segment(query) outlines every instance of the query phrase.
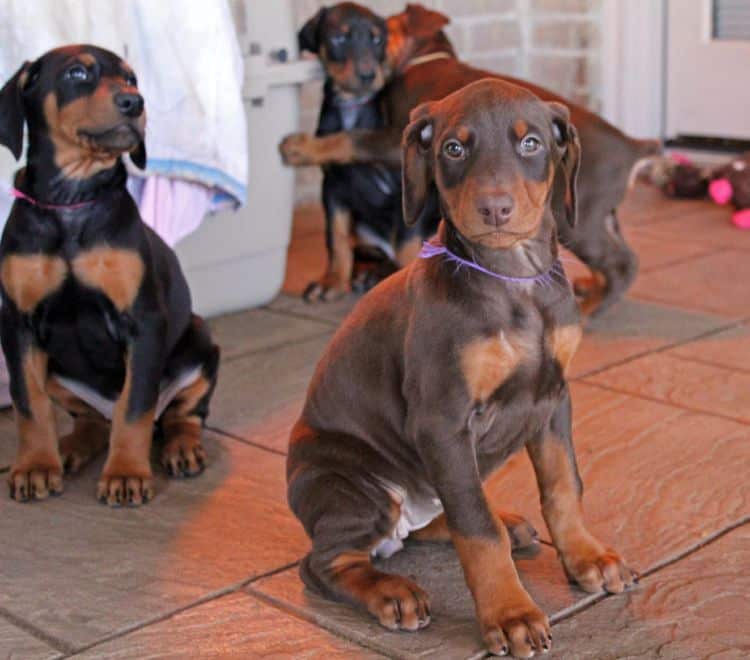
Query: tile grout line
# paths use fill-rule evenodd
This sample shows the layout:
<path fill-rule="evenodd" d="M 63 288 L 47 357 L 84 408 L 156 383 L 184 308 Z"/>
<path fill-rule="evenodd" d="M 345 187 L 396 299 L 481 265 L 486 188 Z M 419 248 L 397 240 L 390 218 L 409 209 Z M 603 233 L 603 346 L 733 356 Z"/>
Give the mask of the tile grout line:
<path fill-rule="evenodd" d="M 245 592 L 266 604 L 326 631 L 341 639 L 361 647 L 398 660 L 412 660 L 418 656 L 411 654 L 406 654 L 372 641 L 364 635 L 359 636 L 343 626 L 339 626 L 324 619 L 320 620 L 313 615 L 308 614 L 304 609 L 260 591 L 249 585 Z"/>
<path fill-rule="evenodd" d="M 331 327 L 336 328 L 340 325 L 341 321 L 324 317 L 318 317 L 291 310 L 282 310 L 269 307 L 260 307 L 265 311 L 278 315 L 309 321 L 317 322 Z"/>
<path fill-rule="evenodd" d="M 750 426 L 750 422 L 746 419 L 732 417 L 728 415 L 707 410 L 688 406 L 675 402 L 635 393 L 593 381 L 584 380 L 579 382 L 586 385 L 644 401 L 648 401 L 686 412 L 705 416 L 732 422 L 746 427 Z"/>
<path fill-rule="evenodd" d="M 291 339 L 277 344 L 258 348 L 243 352 L 221 359 L 220 367 L 257 354 L 274 352 L 302 343 L 304 343 L 330 335 L 330 328 L 325 331 L 318 332 L 295 339 Z"/>
<path fill-rule="evenodd" d="M 203 427 L 207 430 L 230 439 L 241 443 L 273 454 L 279 456 L 286 457 L 286 453 L 276 449 L 255 442 L 216 427 L 206 425 Z"/>
<path fill-rule="evenodd" d="M 729 367 L 723 364 L 703 359 L 696 358 L 683 355 L 676 354 L 672 356 L 672 358 L 680 361 L 712 367 L 724 371 L 735 373 L 750 374 L 750 369 L 738 367 Z"/>
<path fill-rule="evenodd" d="M 720 247 L 715 247 L 704 252 L 700 252 L 693 255 L 675 259 L 674 261 L 671 261 L 645 268 L 640 269 L 639 271 L 642 275 L 657 273 L 662 270 L 687 263 L 697 258 L 701 258 L 707 256 L 714 256 L 720 254 L 729 248 L 722 246 Z M 653 239 L 657 237 L 648 234 L 647 238 Z"/>
<path fill-rule="evenodd" d="M 184 612 L 207 603 L 241 591 L 246 587 L 254 582 L 277 574 L 298 565 L 300 560 L 297 560 L 242 580 L 223 588 L 209 592 L 198 598 L 172 610 L 138 622 L 117 630 L 86 644 L 67 651 L 63 658 L 73 657 L 105 643 L 128 635 L 132 633 L 158 623 L 171 619 Z"/>
<path fill-rule="evenodd" d="M 694 543 L 668 557 L 656 562 L 640 573 L 640 579 L 649 577 L 689 556 L 693 555 L 728 534 L 746 525 L 750 525 L 750 514 L 725 526 L 721 529 Z M 572 617 L 603 600 L 613 596 L 619 596 L 623 594 L 611 594 L 603 592 L 585 597 L 576 603 L 553 614 L 550 618 L 551 626 Z"/>
<path fill-rule="evenodd" d="M 611 369 L 624 365 L 641 358 L 651 355 L 657 354 L 722 333 L 742 326 L 746 323 L 747 319 L 729 321 L 726 325 L 721 325 L 701 333 L 637 353 L 606 365 L 601 366 L 582 373 L 568 380 L 571 382 L 583 381 L 583 379 L 598 375 Z M 583 338 L 585 340 L 585 332 Z"/>
<path fill-rule="evenodd" d="M 33 624 L 11 612 L 4 607 L 0 607 L 0 618 L 4 619 L 14 626 L 22 630 L 39 641 L 41 641 L 59 653 L 66 654 L 73 652 L 74 646 L 66 641 L 42 630 Z"/>

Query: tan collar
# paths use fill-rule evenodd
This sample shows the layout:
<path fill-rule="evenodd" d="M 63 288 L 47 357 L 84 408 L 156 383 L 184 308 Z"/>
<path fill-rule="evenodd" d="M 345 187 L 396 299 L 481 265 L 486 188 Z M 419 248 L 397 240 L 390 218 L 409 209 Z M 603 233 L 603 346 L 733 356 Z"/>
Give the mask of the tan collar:
<path fill-rule="evenodd" d="M 448 52 L 441 51 L 439 52 L 430 53 L 410 59 L 402 70 L 405 71 L 412 67 L 435 60 L 442 59 L 453 59 L 455 56 Z"/>

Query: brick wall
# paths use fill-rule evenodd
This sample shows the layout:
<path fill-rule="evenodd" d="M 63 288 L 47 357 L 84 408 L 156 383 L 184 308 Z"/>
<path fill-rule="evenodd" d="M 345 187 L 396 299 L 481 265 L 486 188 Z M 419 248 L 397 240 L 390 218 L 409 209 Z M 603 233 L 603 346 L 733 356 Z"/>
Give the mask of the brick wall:
<path fill-rule="evenodd" d="M 524 78 L 551 89 L 576 102 L 598 111 L 601 106 L 600 73 L 600 24 L 601 0 L 421 0 L 422 4 L 440 11 L 451 17 L 451 23 L 446 30 L 461 58 L 481 68 Z M 314 132 L 321 99 L 321 83 L 315 82 L 303 85 L 300 97 L 301 109 L 300 130 Z M 320 192 L 320 171 L 316 168 L 303 168 L 298 171 L 296 194 L 298 202 L 318 200 Z M 293 0 L 299 27 L 322 6 L 334 3 L 317 0 Z M 402 11 L 406 0 L 357 0 L 385 16 Z"/>

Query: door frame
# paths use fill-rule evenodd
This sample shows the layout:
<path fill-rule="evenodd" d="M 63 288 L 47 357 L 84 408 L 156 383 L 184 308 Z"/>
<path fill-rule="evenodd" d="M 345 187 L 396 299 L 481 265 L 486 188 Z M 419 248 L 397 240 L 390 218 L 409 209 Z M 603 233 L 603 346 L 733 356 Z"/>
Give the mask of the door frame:
<path fill-rule="evenodd" d="M 643 138 L 664 138 L 666 85 L 666 19 L 667 13 L 666 0 L 602 0 L 601 35 L 602 114 L 609 121 L 631 136 Z"/>

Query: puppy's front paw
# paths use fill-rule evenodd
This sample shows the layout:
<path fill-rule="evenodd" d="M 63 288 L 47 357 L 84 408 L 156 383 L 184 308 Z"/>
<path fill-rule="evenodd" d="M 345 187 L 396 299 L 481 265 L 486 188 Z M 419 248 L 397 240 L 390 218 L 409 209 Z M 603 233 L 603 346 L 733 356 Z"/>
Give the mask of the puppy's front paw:
<path fill-rule="evenodd" d="M 404 577 L 397 575 L 385 574 L 372 585 L 365 596 L 365 600 L 368 609 L 379 621 L 382 626 L 391 630 L 398 630 L 415 631 L 426 626 L 430 623 L 430 612 L 429 597 L 418 585 Z"/>
<path fill-rule="evenodd" d="M 313 146 L 315 143 L 315 137 L 306 133 L 297 133 L 286 136 L 279 145 L 279 151 L 282 157 L 284 164 L 291 166 L 304 166 L 317 164 L 316 154 Z"/>
<path fill-rule="evenodd" d="M 98 483 L 97 498 L 102 502 L 112 507 L 127 506 L 138 506 L 146 503 L 154 497 L 153 481 L 150 476 L 137 476 L 107 475 L 103 474 Z"/>
<path fill-rule="evenodd" d="M 497 599 L 497 603 L 489 613 L 480 612 L 480 625 L 485 645 L 491 654 L 503 656 L 510 654 L 518 658 L 531 658 L 538 652 L 547 653 L 551 647 L 551 635 L 548 617 L 538 608 L 525 591 L 514 595 L 505 594 Z"/>
<path fill-rule="evenodd" d="M 343 299 L 349 292 L 349 288 L 343 283 L 325 277 L 321 280 L 312 282 L 308 285 L 303 293 L 303 299 L 307 302 L 311 303 L 318 302 L 334 302 Z"/>
<path fill-rule="evenodd" d="M 161 454 L 161 462 L 168 474 L 175 477 L 189 477 L 196 476 L 204 470 L 206 462 L 206 453 L 201 444 L 200 438 L 192 434 L 173 437 L 168 440 Z"/>
<path fill-rule="evenodd" d="M 14 467 L 11 471 L 9 479 L 10 497 L 19 502 L 25 502 L 31 500 L 40 500 L 45 499 L 50 495 L 60 495 L 63 491 L 62 467 L 58 465 L 50 465 L 43 462 L 38 464 L 30 463 L 18 468 Z"/>
<path fill-rule="evenodd" d="M 562 554 L 563 565 L 570 580 L 576 583 L 584 590 L 591 593 L 596 593 L 604 590 L 610 593 L 620 593 L 632 586 L 638 579 L 638 574 L 627 566 L 617 552 L 610 548 L 606 548 L 595 542 L 577 548 Z"/>

